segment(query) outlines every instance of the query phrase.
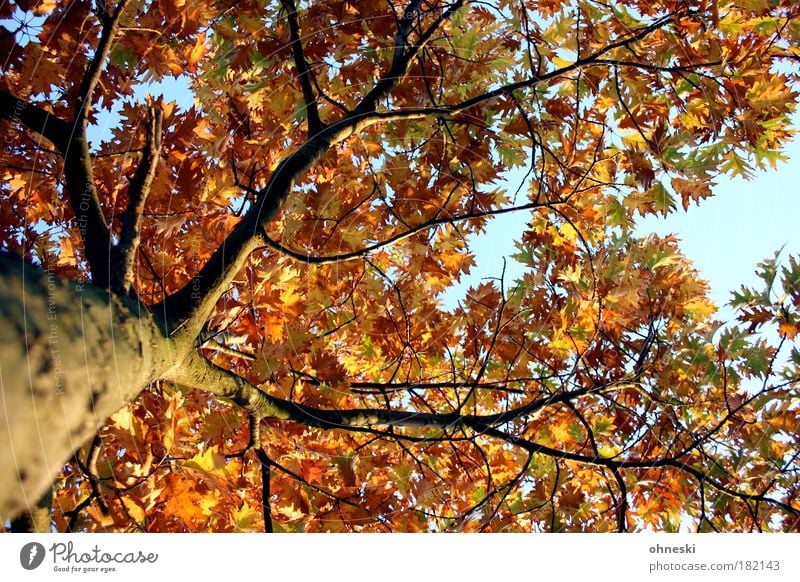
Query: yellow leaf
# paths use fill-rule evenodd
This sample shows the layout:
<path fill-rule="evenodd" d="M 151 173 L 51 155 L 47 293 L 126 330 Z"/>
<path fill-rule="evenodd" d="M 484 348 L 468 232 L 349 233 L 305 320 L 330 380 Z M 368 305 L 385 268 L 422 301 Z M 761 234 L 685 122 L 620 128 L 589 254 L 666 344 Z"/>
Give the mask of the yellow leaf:
<path fill-rule="evenodd" d="M 778 77 L 770 77 L 767 81 L 757 82 L 748 90 L 747 95 L 750 105 L 757 114 L 765 111 L 774 112 L 785 112 L 789 111 L 790 107 L 794 102 L 794 96 L 790 88 Z"/>
<path fill-rule="evenodd" d="M 653 270 L 663 267 L 679 263 L 681 259 L 681 255 L 677 254 L 670 254 L 663 257 L 656 262 L 652 267 Z"/>
<path fill-rule="evenodd" d="M 567 60 L 557 56 L 555 56 L 551 59 L 558 69 L 566 68 L 571 65 L 573 65 L 574 61 Z"/>
<path fill-rule="evenodd" d="M 281 507 L 276 512 L 285 517 L 290 521 L 300 519 L 304 517 L 305 513 L 295 508 L 294 505 L 287 506 Z"/>
<path fill-rule="evenodd" d="M 216 447 L 209 447 L 209 448 L 193 457 L 184 463 L 183 467 L 200 471 L 211 476 L 222 479 L 227 479 L 227 474 L 225 470 L 225 457 L 221 455 L 216 451 Z"/>
<path fill-rule="evenodd" d="M 214 497 L 204 496 L 199 501 L 198 506 L 203 516 L 208 516 L 212 515 L 216 513 L 216 509 L 220 501 Z"/>
<path fill-rule="evenodd" d="M 684 311 L 697 320 L 702 320 L 706 319 L 715 313 L 716 309 L 715 305 L 708 301 L 702 300 L 690 301 L 684 305 Z"/>
<path fill-rule="evenodd" d="M 800 428 L 800 419 L 798 416 L 798 412 L 793 410 L 786 410 L 775 415 L 765 421 L 770 425 L 776 429 L 787 433 L 788 434 L 796 434 Z"/>
<path fill-rule="evenodd" d="M 561 234 L 565 239 L 573 243 L 576 241 L 578 233 L 572 225 L 568 223 L 564 223 L 560 228 Z"/>
<path fill-rule="evenodd" d="M 552 423 L 549 427 L 551 434 L 556 441 L 562 442 L 567 441 L 571 441 L 572 439 L 568 426 L 563 423 Z"/>
<path fill-rule="evenodd" d="M 260 512 L 245 502 L 241 507 L 241 508 L 234 511 L 232 517 L 234 524 L 234 530 L 240 532 L 246 532 L 261 528 L 262 521 L 263 519 Z"/>
<path fill-rule="evenodd" d="M 121 500 L 128 514 L 135 522 L 140 523 L 144 522 L 145 516 L 145 512 L 143 508 L 133 501 L 131 497 L 120 497 Z"/>

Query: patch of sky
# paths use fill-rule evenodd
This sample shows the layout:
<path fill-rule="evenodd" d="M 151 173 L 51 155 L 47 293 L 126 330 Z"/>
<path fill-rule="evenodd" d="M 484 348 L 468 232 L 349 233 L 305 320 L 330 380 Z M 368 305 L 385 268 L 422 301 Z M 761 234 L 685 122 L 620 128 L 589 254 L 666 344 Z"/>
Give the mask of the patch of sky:
<path fill-rule="evenodd" d="M 782 248 L 782 258 L 800 254 L 800 229 L 797 224 L 800 213 L 800 141 L 795 140 L 784 150 L 788 160 L 774 169 L 757 171 L 751 180 L 722 177 L 714 181 L 714 196 L 690 207 L 688 211 L 679 210 L 663 218 L 651 216 L 639 221 L 635 232 L 643 237 L 652 232 L 660 235 L 675 234 L 680 238 L 682 252 L 692 260 L 701 277 L 709 282 L 711 298 L 720 309 L 719 318 L 730 319 L 733 312 L 726 306 L 731 298 L 731 293 L 742 285 L 758 286 L 760 282 L 755 277 L 756 265 Z M 800 126 L 800 113 L 793 119 L 795 127 Z"/>
<path fill-rule="evenodd" d="M 138 84 L 134 88 L 133 102 L 138 103 L 144 103 L 147 95 L 157 98 L 162 96 L 165 102 L 175 101 L 177 110 L 185 110 L 192 106 L 194 97 L 190 89 L 190 79 L 186 76 L 175 77 L 165 76 L 161 80 Z M 97 151 L 103 141 L 110 139 L 112 132 L 121 122 L 120 112 L 123 104 L 123 100 L 118 100 L 109 107 L 98 107 L 96 121 L 89 127 L 87 132 L 90 145 L 93 151 Z"/>
<path fill-rule="evenodd" d="M 782 258 L 800 253 L 800 229 L 797 224 L 800 213 L 800 141 L 794 141 L 784 150 L 788 160 L 774 169 L 757 171 L 752 179 L 720 177 L 714 181 L 714 196 L 690 207 L 688 211 L 678 209 L 665 217 L 651 216 L 639 219 L 634 232 L 638 236 L 645 237 L 652 233 L 662 236 L 673 234 L 679 238 L 681 251 L 692 260 L 701 277 L 709 282 L 711 298 L 720 310 L 718 317 L 725 321 L 732 319 L 734 313 L 727 306 L 732 292 L 742 285 L 758 286 L 760 282 L 755 275 L 756 265 L 782 248 Z M 524 267 L 512 258 L 517 251 L 515 243 L 522 235 L 530 219 L 530 211 L 507 214 L 490 218 L 483 232 L 469 237 L 469 245 L 475 256 L 476 264 L 460 284 L 448 289 L 441 297 L 444 307 L 452 308 L 465 298 L 468 289 L 486 279 L 499 278 L 505 265 L 506 289 L 511 288 L 513 281 L 521 276 Z M 525 172 L 524 167 L 506 175 L 498 186 L 513 194 Z M 800 113 L 793 119 L 795 127 L 800 126 Z"/>
<path fill-rule="evenodd" d="M 24 11 L 16 6 L 13 13 L 9 19 L 0 20 L 0 25 L 4 26 L 14 37 L 17 44 L 22 47 L 26 46 L 39 33 L 46 18 L 45 16 L 38 16 L 30 12 Z"/>

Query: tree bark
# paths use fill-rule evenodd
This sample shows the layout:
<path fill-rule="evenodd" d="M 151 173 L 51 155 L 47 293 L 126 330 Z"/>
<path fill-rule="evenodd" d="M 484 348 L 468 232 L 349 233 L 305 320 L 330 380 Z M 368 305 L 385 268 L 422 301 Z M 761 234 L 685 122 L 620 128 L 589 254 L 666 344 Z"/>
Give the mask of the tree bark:
<path fill-rule="evenodd" d="M 48 488 L 43 496 L 39 499 L 35 505 L 10 522 L 10 528 L 12 533 L 50 533 L 52 519 L 51 515 L 52 509 L 52 488 Z"/>
<path fill-rule="evenodd" d="M 108 293 L 90 285 L 61 279 L 11 255 L 0 253 L 0 454 L 0 518 L 7 519 L 34 508 L 37 502 L 51 485 L 52 479 L 75 451 L 101 427 L 108 418 L 172 365 L 175 347 L 148 311 L 134 300 Z"/>

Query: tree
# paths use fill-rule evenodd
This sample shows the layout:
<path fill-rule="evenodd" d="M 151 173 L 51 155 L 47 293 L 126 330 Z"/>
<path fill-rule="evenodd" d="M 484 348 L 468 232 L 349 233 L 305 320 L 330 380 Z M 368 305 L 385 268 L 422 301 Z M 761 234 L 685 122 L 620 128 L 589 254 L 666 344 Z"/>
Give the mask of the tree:
<path fill-rule="evenodd" d="M 620 531 L 645 529 L 798 530 L 798 351 L 799 265 L 769 259 L 759 269 L 764 288 L 737 291 L 738 323 L 720 328 L 704 284 L 672 238 L 635 236 L 636 217 L 685 209 L 711 195 L 716 175 L 744 176 L 781 161 L 797 99 L 800 9 L 794 0 L 644 0 L 348 1 L 21 0 L 1 5 L 3 62 L 0 111 L 4 135 L 0 219 L 0 374 L 2 379 L 0 513 L 18 528 L 145 531 L 446 530 Z M 441 299 L 475 264 L 469 244 L 493 216 L 510 212 L 531 214 L 517 247 L 524 275 L 484 281 L 454 307 Z M 195 101 L 188 108 L 146 94 L 169 76 L 188 87 Z M 92 130 L 109 110 L 121 118 L 100 144 Z"/>

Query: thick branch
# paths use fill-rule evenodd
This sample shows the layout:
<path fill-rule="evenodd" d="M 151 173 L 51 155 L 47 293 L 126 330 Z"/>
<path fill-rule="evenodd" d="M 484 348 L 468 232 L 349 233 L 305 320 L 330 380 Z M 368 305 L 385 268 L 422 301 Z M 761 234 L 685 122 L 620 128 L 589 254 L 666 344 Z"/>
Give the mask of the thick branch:
<path fill-rule="evenodd" d="M 0 117 L 20 123 L 27 128 L 45 137 L 55 145 L 64 159 L 64 168 L 66 187 L 84 245 L 93 280 L 99 287 L 106 287 L 108 283 L 109 255 L 111 244 L 110 234 L 101 210 L 92 172 L 92 161 L 84 128 L 76 127 L 53 115 L 0 89 Z"/>
<path fill-rule="evenodd" d="M 268 223 L 275 217 L 297 181 L 325 154 L 331 146 L 341 142 L 363 128 L 359 121 L 345 120 L 326 127 L 307 141 L 297 150 L 283 159 L 276 168 L 265 187 L 259 194 L 259 198 L 198 273 L 193 278 L 191 282 L 153 307 L 153 312 L 160 316 L 171 334 L 177 334 L 191 342 L 196 337 L 219 299 L 229 287 L 237 273 L 243 268 L 250 254 L 266 244 L 261 234 Z"/>
<path fill-rule="evenodd" d="M 156 105 L 148 108 L 148 126 L 145 146 L 140 163 L 129 185 L 127 207 L 120 217 L 121 227 L 119 241 L 114 250 L 114 271 L 112 276 L 111 287 L 113 291 L 129 295 L 132 286 L 135 260 L 140 241 L 140 229 L 142 212 L 158 166 L 162 140 L 162 110 Z"/>
<path fill-rule="evenodd" d="M 120 20 L 123 12 L 131 0 L 121 0 L 112 15 L 102 17 L 103 27 L 99 43 L 84 75 L 78 94 L 73 124 L 68 143 L 61 149 L 64 160 L 65 181 L 71 204 L 84 244 L 86 257 L 91 271 L 93 283 L 102 288 L 108 288 L 111 282 L 110 269 L 112 245 L 110 231 L 103 215 L 92 168 L 92 160 L 87 137 L 88 116 L 91 111 L 94 92 L 99 82 L 118 31 Z"/>
<path fill-rule="evenodd" d="M 490 91 L 450 106 L 375 113 L 374 106 L 378 99 L 392 89 L 400 79 L 397 67 L 406 67 L 416 53 L 416 48 L 406 46 L 411 28 L 410 22 L 401 25 L 398 35 L 398 46 L 390 73 L 378 82 L 352 113 L 326 127 L 307 141 L 296 151 L 285 158 L 277 167 L 257 201 L 191 282 L 156 306 L 154 311 L 160 314 L 171 333 L 178 332 L 194 340 L 219 299 L 228 288 L 253 251 L 268 244 L 263 235 L 265 227 L 280 209 L 296 181 L 325 154 L 330 147 L 377 123 L 436 115 L 445 116 L 460 112 L 518 89 L 531 86 L 555 78 L 592 63 L 614 49 L 626 46 L 645 37 L 650 33 L 672 22 L 671 14 L 638 31 L 562 68 Z M 449 7 L 437 21 L 441 22 L 461 6 L 460 0 Z M 426 34 L 433 34 L 429 28 Z"/>
<path fill-rule="evenodd" d="M 43 494 L 57 472 L 81 445 L 95 433 L 108 417 L 129 401 L 174 362 L 172 347 L 147 311 L 134 301 L 79 282 L 64 281 L 13 256 L 0 252 L 0 453 L 0 519 L 13 517 L 25 509 Z"/>
<path fill-rule="evenodd" d="M 68 137 L 71 131 L 71 127 L 68 123 L 56 116 L 24 100 L 19 98 L 4 90 L 0 89 L 0 119 L 4 119 L 21 124 L 29 130 L 41 135 L 50 141 L 60 150 L 65 149 Z"/>
<path fill-rule="evenodd" d="M 66 188 L 84 246 L 86 258 L 89 265 L 93 283 L 100 288 L 108 288 L 110 281 L 110 259 L 112 243 L 109 229 L 101 208 L 99 197 L 93 174 L 91 155 L 85 133 L 79 132 L 72 136 L 71 142 L 62 152 L 64 160 L 64 173 Z"/>
<path fill-rule="evenodd" d="M 380 409 L 325 410 L 288 401 L 266 394 L 233 373 L 215 366 L 194 351 L 181 366 L 170 371 L 164 378 L 180 385 L 205 390 L 232 401 L 258 417 L 298 422 L 311 427 L 326 429 L 338 429 L 373 432 L 380 426 L 437 428 L 449 431 L 469 429 L 477 433 L 499 439 L 522 448 L 532 454 L 542 454 L 556 459 L 572 461 L 611 469 L 672 467 L 685 471 L 720 491 L 744 500 L 763 501 L 796 515 L 800 512 L 786 503 L 761 495 L 744 494 L 733 490 L 682 460 L 695 446 L 690 446 L 668 456 L 649 459 L 623 459 L 581 454 L 560 450 L 516 436 L 498 429 L 503 424 L 529 415 L 543 408 L 560 403 L 567 403 L 581 396 L 609 391 L 620 387 L 619 383 L 581 389 L 541 398 L 506 412 L 492 415 L 462 415 L 458 413 L 425 413 Z M 387 438 L 403 438 L 395 433 L 386 433 Z"/>
<path fill-rule="evenodd" d="M 260 198 L 246 214 L 202 268 L 193 278 L 191 282 L 153 307 L 153 312 L 162 318 L 170 334 L 177 333 L 191 341 L 196 337 L 219 299 L 228 288 L 236 275 L 245 265 L 250 254 L 264 243 L 259 235 L 265 225 L 276 215 L 297 179 L 327 150 L 328 142 L 312 139 L 299 150 L 285 159 L 276 169 Z"/>
<path fill-rule="evenodd" d="M 192 352 L 182 364 L 169 371 L 163 379 L 192 388 L 200 389 L 230 400 L 260 418 L 268 418 L 298 422 L 311 427 L 326 429 L 347 429 L 370 428 L 377 426 L 410 427 L 423 427 L 456 430 L 467 428 L 480 431 L 501 426 L 514 420 L 526 417 L 544 408 L 573 400 L 582 396 L 607 392 L 618 389 L 622 384 L 618 383 L 594 386 L 538 398 L 526 404 L 501 413 L 486 415 L 463 415 L 458 412 L 446 413 L 434 413 L 381 409 L 361 409 L 337 410 L 321 409 L 286 400 L 267 394 L 238 376 L 207 361 L 197 352 Z"/>
<path fill-rule="evenodd" d="M 306 110 L 309 136 L 316 134 L 321 129 L 322 125 L 319 115 L 317 103 L 312 86 L 311 73 L 305 58 L 301 41 L 300 28 L 297 17 L 297 11 L 294 0 L 282 0 L 282 4 L 287 13 L 287 19 L 290 31 L 290 37 L 294 61 L 305 104 Z"/>

